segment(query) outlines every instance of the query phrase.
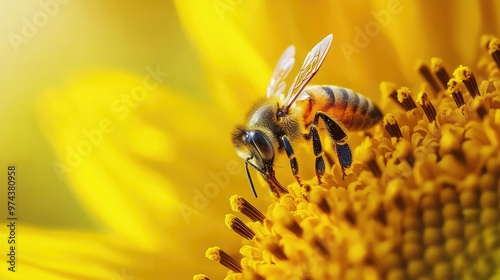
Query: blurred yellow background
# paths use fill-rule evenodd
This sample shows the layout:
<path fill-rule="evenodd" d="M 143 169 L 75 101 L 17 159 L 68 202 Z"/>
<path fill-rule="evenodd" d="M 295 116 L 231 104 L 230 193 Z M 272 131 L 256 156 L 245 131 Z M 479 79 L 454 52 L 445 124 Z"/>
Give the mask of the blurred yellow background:
<path fill-rule="evenodd" d="M 42 275 L 39 279 L 167 279 L 174 275 L 183 279 L 202 272 L 217 279 L 223 276 L 225 269 L 205 259 L 204 248 L 215 245 L 225 246 L 235 256 L 241 240 L 224 226 L 224 214 L 230 212 L 228 198 L 235 193 L 243 195 L 264 210 L 270 199 L 266 189 L 259 186 L 260 200 L 252 198 L 240 160 L 233 151 L 229 136 L 232 127 L 242 121 L 250 102 L 263 95 L 273 68 L 282 51 L 291 43 L 297 46 L 297 68 L 311 47 L 329 33 L 334 33 L 334 42 L 324 66 L 315 78 L 314 83 L 331 83 L 351 88 L 379 102 L 379 81 L 387 80 L 418 89 L 422 79 L 415 74 L 414 63 L 419 58 L 427 61 L 433 56 L 441 56 L 451 69 L 459 64 L 472 64 L 479 56 L 479 38 L 484 33 L 498 34 L 498 2 L 488 1 L 449 8 L 455 2 L 411 1 L 320 1 L 310 4 L 303 1 L 185 1 L 115 1 L 41 0 L 37 1 L 0 1 L 1 34 L 0 55 L 0 123 L 1 169 L 14 164 L 17 168 L 17 197 L 19 274 L 8 273 L 4 261 L 0 268 L 1 279 L 36 279 L 25 276 Z M 99 128 L 103 120 L 109 120 L 114 129 L 103 137 L 71 172 L 60 174 L 54 169 L 54 162 L 67 164 L 68 147 L 75 149 L 86 139 L 82 132 Z M 140 86 L 146 87 L 144 80 L 151 72 L 158 68 L 164 74 L 144 97 L 120 112 L 116 106 L 126 104 L 121 98 Z M 202 190 L 224 171 L 231 175 L 224 187 L 201 207 L 194 206 L 198 190 Z M 6 190 L 0 189 L 0 247 L 2 255 L 5 250 Z M 377 26 L 373 25 L 381 15 L 390 15 Z M 233 162 L 238 164 L 233 175 L 228 171 Z"/>
<path fill-rule="evenodd" d="M 24 186 L 18 190 L 23 204 L 30 207 L 19 207 L 19 215 L 23 216 L 23 222 L 42 226 L 78 228 L 98 226 L 85 213 L 64 182 L 59 181 L 50 164 L 54 158 L 53 150 L 40 131 L 34 110 L 37 96 L 49 88 L 58 87 L 73 76 L 90 69 L 117 69 L 144 76 L 146 66 L 160 64 L 165 69 L 175 69 L 175 74 L 167 81 L 174 86 L 185 88 L 185 93 L 199 96 L 208 95 L 199 80 L 202 70 L 196 54 L 182 32 L 172 3 L 168 1 L 131 1 L 121 2 L 105 1 L 70 1 L 66 3 L 55 1 L 22 1 L 10 2 L 4 1 L 0 10 L 2 42 L 0 53 L 1 57 L 0 84 L 2 89 L 0 105 L 2 118 L 1 127 L 2 164 L 16 164 L 20 170 L 20 179 Z M 53 10 L 55 16 L 49 16 L 46 24 L 34 24 L 44 22 L 43 17 L 37 19 L 35 15 L 44 9 Z M 24 37 L 23 30 L 34 37 L 21 40 L 11 33 Z M 25 18 L 35 26 L 33 32 Z"/>

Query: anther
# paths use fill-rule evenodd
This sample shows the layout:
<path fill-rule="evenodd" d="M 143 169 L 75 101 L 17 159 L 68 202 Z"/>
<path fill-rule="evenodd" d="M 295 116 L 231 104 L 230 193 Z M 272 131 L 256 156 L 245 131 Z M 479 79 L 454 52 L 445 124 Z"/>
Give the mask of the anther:
<path fill-rule="evenodd" d="M 415 158 L 413 154 L 412 147 L 411 143 L 407 141 L 401 141 L 397 143 L 396 150 L 394 153 L 394 156 L 398 157 L 401 161 L 405 161 L 413 167 L 415 162 Z"/>
<path fill-rule="evenodd" d="M 482 104 L 477 107 L 476 111 L 480 119 L 483 120 L 486 115 L 487 115 L 487 111 L 485 107 Z"/>
<path fill-rule="evenodd" d="M 296 235 L 297 237 L 301 238 L 303 234 L 303 230 L 299 224 L 291 217 L 290 216 L 286 216 L 284 223 L 286 228 Z"/>
<path fill-rule="evenodd" d="M 205 254 L 208 259 L 213 261 L 217 261 L 218 262 L 229 269 L 235 272 L 240 273 L 242 272 L 242 268 L 240 263 L 217 246 L 215 246 L 208 249 L 207 250 Z"/>
<path fill-rule="evenodd" d="M 226 226 L 231 229 L 244 238 L 248 240 L 252 240 L 256 233 L 245 224 L 239 218 L 232 214 L 226 214 L 225 219 Z"/>
<path fill-rule="evenodd" d="M 440 140 L 440 153 L 444 155 L 447 154 L 452 154 L 459 161 L 465 164 L 466 162 L 466 158 L 464 153 L 462 149 L 461 148 L 461 139 L 457 139 L 457 136 L 451 133 L 446 133 L 448 134 L 443 134 Z"/>
<path fill-rule="evenodd" d="M 381 202 L 376 209 L 373 214 L 374 214 L 374 218 L 384 225 L 387 225 L 387 214 L 383 204 Z"/>
<path fill-rule="evenodd" d="M 242 213 L 253 221 L 258 221 L 261 223 L 264 221 L 265 217 L 264 215 L 245 199 L 241 196 L 237 195 L 233 195 L 230 199 L 230 201 L 231 209 L 236 212 L 240 212 Z"/>
<path fill-rule="evenodd" d="M 437 113 L 435 108 L 431 102 L 430 101 L 426 92 L 422 91 L 418 94 L 417 98 L 417 102 L 423 109 L 429 121 L 429 122 L 433 122 L 435 120 L 436 116 Z"/>
<path fill-rule="evenodd" d="M 372 149 L 367 149 L 365 153 L 360 154 L 359 158 L 358 158 L 361 162 L 365 163 L 375 177 L 379 178 L 382 174 L 382 172 L 377 162 L 376 161 L 376 156 Z"/>
<path fill-rule="evenodd" d="M 279 259 L 282 260 L 286 260 L 288 259 L 283 250 L 278 244 L 273 243 L 269 243 L 266 247 L 267 247 L 267 251 L 268 250 L 275 256 Z"/>
<path fill-rule="evenodd" d="M 322 211 L 326 214 L 329 214 L 331 211 L 331 209 L 326 199 L 325 199 L 322 195 L 317 203 L 317 204 Z"/>
<path fill-rule="evenodd" d="M 331 208 L 327 200 L 325 199 L 324 194 L 322 189 L 318 188 L 313 188 L 309 195 L 310 201 L 316 204 L 323 213 L 328 214 L 331 212 Z"/>
<path fill-rule="evenodd" d="M 458 82 L 455 78 L 451 78 L 448 83 L 446 92 L 452 96 L 458 108 L 465 104 L 464 98 L 461 92 L 460 87 Z"/>
<path fill-rule="evenodd" d="M 418 71 L 427 82 L 432 88 L 436 93 L 440 91 L 440 89 L 439 85 L 435 80 L 428 66 L 424 63 L 420 61 L 418 62 L 417 63 L 417 67 Z"/>
<path fill-rule="evenodd" d="M 400 128 L 395 117 L 391 114 L 389 113 L 384 117 L 383 122 L 384 126 L 386 130 L 391 137 L 402 138 L 403 136 Z"/>
<path fill-rule="evenodd" d="M 312 241 L 312 245 L 323 257 L 327 257 L 330 256 L 330 253 L 327 247 L 322 240 L 317 237 L 315 237 Z"/>
<path fill-rule="evenodd" d="M 380 89 L 383 95 L 387 96 L 404 109 L 404 107 L 398 100 L 398 95 L 397 91 L 396 86 L 394 83 L 388 82 L 381 82 L 380 85 Z"/>
<path fill-rule="evenodd" d="M 368 167 L 374 176 L 378 178 L 382 175 L 382 172 L 378 164 L 375 159 L 374 157 L 367 162 L 366 163 Z"/>
<path fill-rule="evenodd" d="M 343 214 L 344 217 L 346 221 L 347 221 L 353 225 L 355 225 L 357 220 L 356 215 L 354 211 L 351 207 L 347 208 L 346 208 Z"/>
<path fill-rule="evenodd" d="M 480 95 L 479 89 L 475 78 L 473 73 L 472 72 L 469 67 L 464 66 L 460 66 L 455 70 L 453 74 L 457 80 L 463 82 L 470 94 L 473 98 L 476 96 Z"/>
<path fill-rule="evenodd" d="M 311 186 L 308 184 L 300 184 L 300 188 L 302 196 L 307 200 L 308 200 L 307 197 L 309 194 L 311 190 Z"/>
<path fill-rule="evenodd" d="M 442 59 L 436 57 L 432 57 L 434 58 L 431 58 L 431 66 L 434 73 L 442 85 L 445 89 L 447 88 L 447 84 L 451 77 L 444 66 Z"/>
<path fill-rule="evenodd" d="M 472 103 L 472 108 L 475 109 L 476 112 L 478 116 L 482 121 L 484 118 L 488 113 L 486 108 L 485 107 L 483 102 L 482 102 L 478 99 L 475 100 L 475 102 Z"/>
<path fill-rule="evenodd" d="M 488 52 L 496 63 L 499 70 L 500 70 L 500 39 L 496 38 L 494 38 L 490 40 L 488 44 Z"/>
<path fill-rule="evenodd" d="M 496 37 L 490 34 L 483 34 L 480 39 L 480 46 L 483 47 L 488 51 L 490 41 Z"/>
<path fill-rule="evenodd" d="M 409 88 L 407 87 L 403 87 L 398 90 L 397 91 L 397 98 L 399 103 L 408 111 L 417 108 L 415 103 L 413 99 L 410 94 L 411 92 Z"/>
<path fill-rule="evenodd" d="M 193 276 L 193 280 L 210 280 L 208 276 L 203 274 L 198 274 Z"/>

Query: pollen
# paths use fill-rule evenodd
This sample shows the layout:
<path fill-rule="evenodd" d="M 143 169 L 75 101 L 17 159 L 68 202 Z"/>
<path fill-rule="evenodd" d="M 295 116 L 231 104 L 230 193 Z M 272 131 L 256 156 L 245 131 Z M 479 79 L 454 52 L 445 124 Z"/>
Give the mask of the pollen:
<path fill-rule="evenodd" d="M 430 68 L 421 65 L 416 69 L 430 85 L 431 77 L 438 86 L 437 94 L 419 89 L 414 102 L 410 87 L 396 88 L 395 84 L 386 81 L 380 84 L 383 100 L 380 108 L 387 108 L 382 124 L 369 133 L 353 150 L 354 162 L 343 180 L 341 168 L 335 164 L 325 172 L 323 184 L 318 184 L 316 179 L 302 180 L 302 186 L 295 182 L 287 187 L 289 192 L 274 199 L 265 212 L 260 212 L 239 194 L 230 198 L 231 209 L 236 213 L 226 215 L 226 223 L 235 233 L 234 238 L 242 239 L 241 262 L 216 247 L 207 250 L 207 256 L 229 269 L 228 279 L 500 279 L 500 76 L 492 73 L 489 65 L 498 63 L 498 39 L 488 36 L 483 59 L 490 60 L 476 69 L 460 66 L 449 74 L 442 59 L 432 58 Z"/>
<path fill-rule="evenodd" d="M 385 128 L 385 129 L 391 137 L 402 138 L 403 136 L 401 130 L 395 117 L 391 114 L 387 114 L 384 118 L 383 120 L 383 124 Z"/>
<path fill-rule="evenodd" d="M 417 102 L 423 109 L 429 121 L 430 122 L 434 121 L 437 113 L 435 108 L 430 101 L 428 96 L 426 92 L 423 91 L 418 94 L 417 98 Z"/>
<path fill-rule="evenodd" d="M 453 73 L 456 80 L 457 80 L 464 83 L 467 89 L 472 97 L 473 98 L 479 95 L 480 95 L 478 85 L 476 81 L 475 77 L 473 73 L 470 69 L 469 67 L 461 66 L 460 66 Z"/>
<path fill-rule="evenodd" d="M 397 98 L 398 100 L 401 104 L 407 111 L 417 108 L 415 103 L 411 95 L 411 92 L 409 88 L 407 87 L 402 87 L 401 89 L 397 90 Z"/>
<path fill-rule="evenodd" d="M 265 217 L 262 213 L 245 199 L 241 196 L 237 195 L 233 195 L 230 199 L 230 201 L 231 209 L 236 212 L 240 212 L 249 218 L 254 221 L 258 221 L 262 223 L 264 221 Z"/>
<path fill-rule="evenodd" d="M 240 273 L 242 272 L 242 268 L 240 262 L 235 259 L 218 247 L 216 246 L 208 249 L 207 250 L 205 254 L 208 259 L 219 263 L 236 273 Z"/>
<path fill-rule="evenodd" d="M 204 274 L 198 274 L 193 276 L 193 280 L 210 280 L 208 276 Z"/>
<path fill-rule="evenodd" d="M 460 88 L 459 83 L 455 78 L 453 78 L 449 80 L 447 84 L 447 88 L 446 93 L 447 91 L 448 95 L 452 96 L 458 108 L 465 104 L 465 101 Z"/>

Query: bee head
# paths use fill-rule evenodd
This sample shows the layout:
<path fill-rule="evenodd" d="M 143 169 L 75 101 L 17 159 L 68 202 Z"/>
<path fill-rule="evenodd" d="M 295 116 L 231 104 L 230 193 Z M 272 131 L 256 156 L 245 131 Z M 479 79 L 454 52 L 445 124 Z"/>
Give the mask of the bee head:
<path fill-rule="evenodd" d="M 261 129 L 248 129 L 243 126 L 237 126 L 233 132 L 232 139 L 233 144 L 238 155 L 246 160 L 253 159 L 256 166 L 263 171 L 273 165 L 275 153 L 273 144 L 271 138 L 268 133 Z"/>
<path fill-rule="evenodd" d="M 272 184 L 279 184 L 274 176 L 273 165 L 275 153 L 271 134 L 262 129 L 249 129 L 243 126 L 237 126 L 232 135 L 233 144 L 238 155 L 244 159 L 245 159 L 246 172 L 252 190 L 255 197 L 257 196 L 248 167 L 249 165 L 256 169 L 267 180 Z"/>

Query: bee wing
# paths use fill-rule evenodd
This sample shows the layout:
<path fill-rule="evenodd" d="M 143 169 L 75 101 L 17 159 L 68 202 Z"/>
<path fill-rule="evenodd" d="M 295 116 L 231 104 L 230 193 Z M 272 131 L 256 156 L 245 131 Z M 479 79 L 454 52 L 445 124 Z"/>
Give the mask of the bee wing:
<path fill-rule="evenodd" d="M 295 53 L 295 47 L 291 44 L 284 52 L 280 58 L 276 66 L 273 74 L 269 84 L 267 88 L 267 98 L 279 95 L 283 93 L 286 87 L 286 82 L 283 80 L 287 77 L 294 65 L 295 59 L 294 57 Z"/>
<path fill-rule="evenodd" d="M 283 113 L 287 113 L 290 107 L 300 94 L 304 88 L 316 73 L 320 67 L 325 58 L 328 51 L 330 47 L 333 36 L 332 34 L 329 34 L 310 51 L 306 57 L 304 62 L 300 70 L 292 84 L 284 101 L 282 109 Z"/>

